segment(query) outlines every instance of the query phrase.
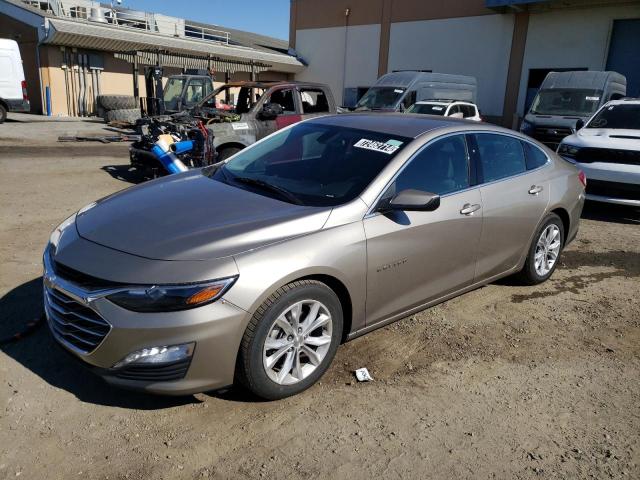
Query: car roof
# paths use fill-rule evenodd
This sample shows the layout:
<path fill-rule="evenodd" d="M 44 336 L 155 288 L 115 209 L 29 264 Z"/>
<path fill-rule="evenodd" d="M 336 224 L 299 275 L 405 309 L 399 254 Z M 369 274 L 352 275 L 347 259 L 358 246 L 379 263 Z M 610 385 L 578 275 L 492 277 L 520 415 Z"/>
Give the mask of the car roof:
<path fill-rule="evenodd" d="M 616 100 L 612 100 L 606 103 L 605 106 L 618 105 L 627 104 L 631 104 L 635 105 L 640 104 L 640 98 L 624 98 Z"/>
<path fill-rule="evenodd" d="M 304 123 L 315 123 L 340 127 L 368 130 L 386 134 L 414 138 L 432 130 L 449 127 L 477 127 L 477 122 L 449 117 L 434 116 L 421 114 L 369 112 L 361 113 L 345 113 L 314 118 Z M 498 126 L 495 130 L 501 130 Z"/>
<path fill-rule="evenodd" d="M 430 99 L 428 100 L 423 100 L 415 102 L 417 104 L 432 104 L 449 105 L 455 103 L 459 103 L 467 105 L 476 105 L 473 103 L 468 101 L 451 99 Z"/>
<path fill-rule="evenodd" d="M 229 82 L 225 84 L 226 86 L 237 87 L 247 87 L 266 88 L 270 88 L 276 86 L 303 86 L 324 87 L 325 85 L 318 83 L 310 82 L 288 81 L 236 81 L 234 82 Z"/>

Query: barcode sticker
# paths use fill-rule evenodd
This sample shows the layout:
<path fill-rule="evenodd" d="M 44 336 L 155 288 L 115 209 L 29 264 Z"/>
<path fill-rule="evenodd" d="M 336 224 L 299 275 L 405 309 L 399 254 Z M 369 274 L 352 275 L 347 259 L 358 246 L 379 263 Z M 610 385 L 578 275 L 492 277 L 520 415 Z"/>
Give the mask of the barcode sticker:
<path fill-rule="evenodd" d="M 386 143 L 362 138 L 353 145 L 356 147 L 379 152 L 387 154 L 391 154 L 398 150 L 399 146 L 388 142 Z"/>

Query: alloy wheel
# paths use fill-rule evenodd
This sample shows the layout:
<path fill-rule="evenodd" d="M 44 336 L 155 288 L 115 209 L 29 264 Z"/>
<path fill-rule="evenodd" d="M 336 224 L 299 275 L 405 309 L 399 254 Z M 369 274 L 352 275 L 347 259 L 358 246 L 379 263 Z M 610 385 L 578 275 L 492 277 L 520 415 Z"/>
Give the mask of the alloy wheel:
<path fill-rule="evenodd" d="M 560 252 L 561 244 L 561 235 L 559 227 L 554 224 L 549 224 L 542 232 L 536 245 L 534 260 L 534 267 L 537 274 L 542 277 L 546 276 L 553 268 Z"/>
<path fill-rule="evenodd" d="M 263 354 L 263 365 L 269 378 L 276 383 L 282 385 L 292 385 L 306 378 L 321 364 L 330 348 L 332 339 L 332 318 L 326 306 L 317 300 L 302 300 L 292 305 L 276 318 L 270 328 L 264 343 Z"/>

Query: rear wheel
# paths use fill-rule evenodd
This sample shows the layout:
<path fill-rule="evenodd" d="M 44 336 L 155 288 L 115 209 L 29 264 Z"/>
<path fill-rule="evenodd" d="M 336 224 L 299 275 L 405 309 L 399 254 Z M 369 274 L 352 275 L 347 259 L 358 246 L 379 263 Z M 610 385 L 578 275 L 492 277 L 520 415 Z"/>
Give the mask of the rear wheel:
<path fill-rule="evenodd" d="M 217 161 L 222 161 L 234 155 L 238 152 L 241 151 L 241 148 L 235 147 L 228 147 L 219 151 L 219 153 Z"/>
<path fill-rule="evenodd" d="M 553 273 L 557 266 L 564 243 L 565 235 L 563 224 L 559 216 L 552 213 L 547 216 L 538 228 L 531 245 L 523 269 L 519 274 L 520 281 L 528 285 L 533 285 L 541 283 L 547 280 Z"/>
<path fill-rule="evenodd" d="M 340 301 L 334 292 L 323 283 L 311 280 L 304 280 L 291 283 L 279 289 L 259 307 L 246 329 L 239 353 L 237 378 L 246 388 L 259 397 L 270 400 L 280 399 L 299 393 L 313 385 L 326 371 L 334 357 L 342 335 L 343 315 Z"/>

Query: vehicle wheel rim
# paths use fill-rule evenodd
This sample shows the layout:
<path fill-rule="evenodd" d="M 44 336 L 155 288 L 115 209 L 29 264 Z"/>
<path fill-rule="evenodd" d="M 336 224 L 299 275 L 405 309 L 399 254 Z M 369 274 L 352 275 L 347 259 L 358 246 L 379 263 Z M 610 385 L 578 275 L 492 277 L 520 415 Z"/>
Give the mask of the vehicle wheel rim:
<path fill-rule="evenodd" d="M 561 242 L 561 236 L 559 226 L 552 224 L 546 227 L 541 234 L 537 242 L 534 259 L 534 264 L 536 273 L 541 276 L 546 276 L 553 268 L 560 252 Z"/>
<path fill-rule="evenodd" d="M 282 385 L 291 385 L 299 382 L 306 378 L 318 368 L 328 353 L 332 340 L 332 318 L 326 306 L 317 300 L 303 300 L 289 307 L 275 319 L 270 328 L 264 343 L 263 354 L 263 365 L 269 378 L 276 383 Z"/>

